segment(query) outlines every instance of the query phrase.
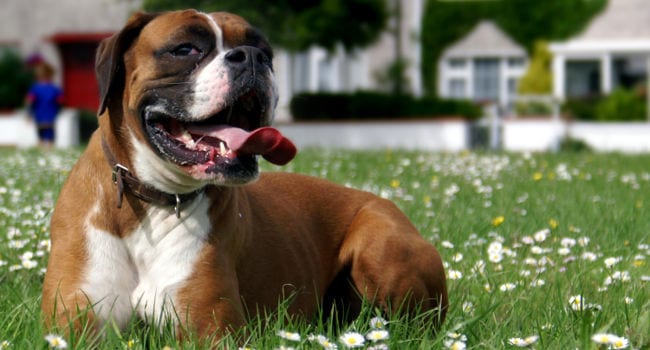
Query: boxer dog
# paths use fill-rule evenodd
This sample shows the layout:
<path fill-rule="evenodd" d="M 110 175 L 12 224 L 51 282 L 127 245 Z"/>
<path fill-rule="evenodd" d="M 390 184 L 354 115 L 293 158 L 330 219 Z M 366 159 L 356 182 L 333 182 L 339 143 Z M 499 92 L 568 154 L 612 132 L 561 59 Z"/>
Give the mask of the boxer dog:
<path fill-rule="evenodd" d="M 226 13 L 204 13 L 188 10 L 155 14 L 135 14 L 121 31 L 102 42 L 97 52 L 96 69 L 100 90 L 99 126 L 61 190 L 51 222 L 51 253 L 44 283 L 42 309 L 47 326 L 80 331 L 89 323 L 96 330 L 108 323 L 123 328 L 134 314 L 153 325 L 170 324 L 176 329 L 190 329 L 201 337 L 214 335 L 218 338 L 245 325 L 247 318 L 273 309 L 285 299 L 290 313 L 310 318 L 338 305 L 355 314 L 364 299 L 390 313 L 399 309 L 435 312 L 434 327 L 444 320 L 448 303 L 444 268 L 437 250 L 421 236 L 402 212 L 392 203 L 374 195 L 302 175 L 283 173 L 258 174 L 258 156 L 279 165 L 289 162 L 297 151 L 291 142 L 270 126 L 277 100 L 272 64 L 272 50 L 263 36 L 240 17 Z"/>

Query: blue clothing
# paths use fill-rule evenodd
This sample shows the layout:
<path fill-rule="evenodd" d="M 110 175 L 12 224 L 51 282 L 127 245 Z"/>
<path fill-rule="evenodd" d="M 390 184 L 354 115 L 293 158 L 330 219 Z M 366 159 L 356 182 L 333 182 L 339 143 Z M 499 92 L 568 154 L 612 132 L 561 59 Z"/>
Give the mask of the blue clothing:
<path fill-rule="evenodd" d="M 36 82 L 29 90 L 28 95 L 31 101 L 31 110 L 37 125 L 53 125 L 60 108 L 60 104 L 59 102 L 62 96 L 62 90 L 52 83 L 46 82 Z"/>
<path fill-rule="evenodd" d="M 55 131 L 53 127 L 43 127 L 38 129 L 39 140 L 44 141 L 54 142 L 55 138 Z"/>

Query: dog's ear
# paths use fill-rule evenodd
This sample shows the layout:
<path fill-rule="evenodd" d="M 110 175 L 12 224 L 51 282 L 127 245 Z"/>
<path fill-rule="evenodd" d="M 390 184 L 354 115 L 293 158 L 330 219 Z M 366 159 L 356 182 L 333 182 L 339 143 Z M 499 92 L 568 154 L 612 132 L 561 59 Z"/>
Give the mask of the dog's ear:
<path fill-rule="evenodd" d="M 98 47 L 96 56 L 95 65 L 96 76 L 98 83 L 100 96 L 100 104 L 98 112 L 98 116 L 103 114 L 109 103 L 110 96 L 115 92 L 121 90 L 114 90 L 124 85 L 124 68 L 123 55 L 129 48 L 133 42 L 139 35 L 143 27 L 159 14 L 152 14 L 139 12 L 131 16 L 124 28 L 119 32 L 103 40 Z"/>

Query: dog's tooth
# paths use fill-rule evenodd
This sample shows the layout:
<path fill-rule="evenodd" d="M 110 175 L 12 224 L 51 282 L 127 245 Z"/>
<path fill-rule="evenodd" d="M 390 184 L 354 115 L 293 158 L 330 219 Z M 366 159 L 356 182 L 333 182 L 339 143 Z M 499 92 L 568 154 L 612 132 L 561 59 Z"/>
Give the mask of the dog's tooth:
<path fill-rule="evenodd" d="M 224 155 L 227 154 L 227 149 L 225 144 L 222 140 L 219 145 L 220 149 L 220 154 Z"/>
<path fill-rule="evenodd" d="M 186 142 L 186 147 L 190 149 L 196 149 L 197 145 L 197 143 L 192 139 L 191 139 Z"/>

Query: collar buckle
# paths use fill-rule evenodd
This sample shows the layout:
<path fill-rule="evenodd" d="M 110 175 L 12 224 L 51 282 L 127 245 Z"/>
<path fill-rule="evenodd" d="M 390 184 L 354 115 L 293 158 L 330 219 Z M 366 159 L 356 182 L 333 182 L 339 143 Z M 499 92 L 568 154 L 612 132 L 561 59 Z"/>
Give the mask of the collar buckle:
<path fill-rule="evenodd" d="M 114 184 L 117 184 L 119 180 L 119 177 L 121 177 L 123 173 L 129 173 L 129 169 L 128 168 L 121 164 L 117 163 L 118 164 L 115 164 L 112 170 L 112 180 Z"/>
<path fill-rule="evenodd" d="M 180 210 L 181 204 L 181 200 L 179 194 L 175 194 L 175 197 L 176 203 L 174 207 L 174 211 L 177 218 L 180 219 L 181 215 L 180 217 L 181 208 Z"/>

